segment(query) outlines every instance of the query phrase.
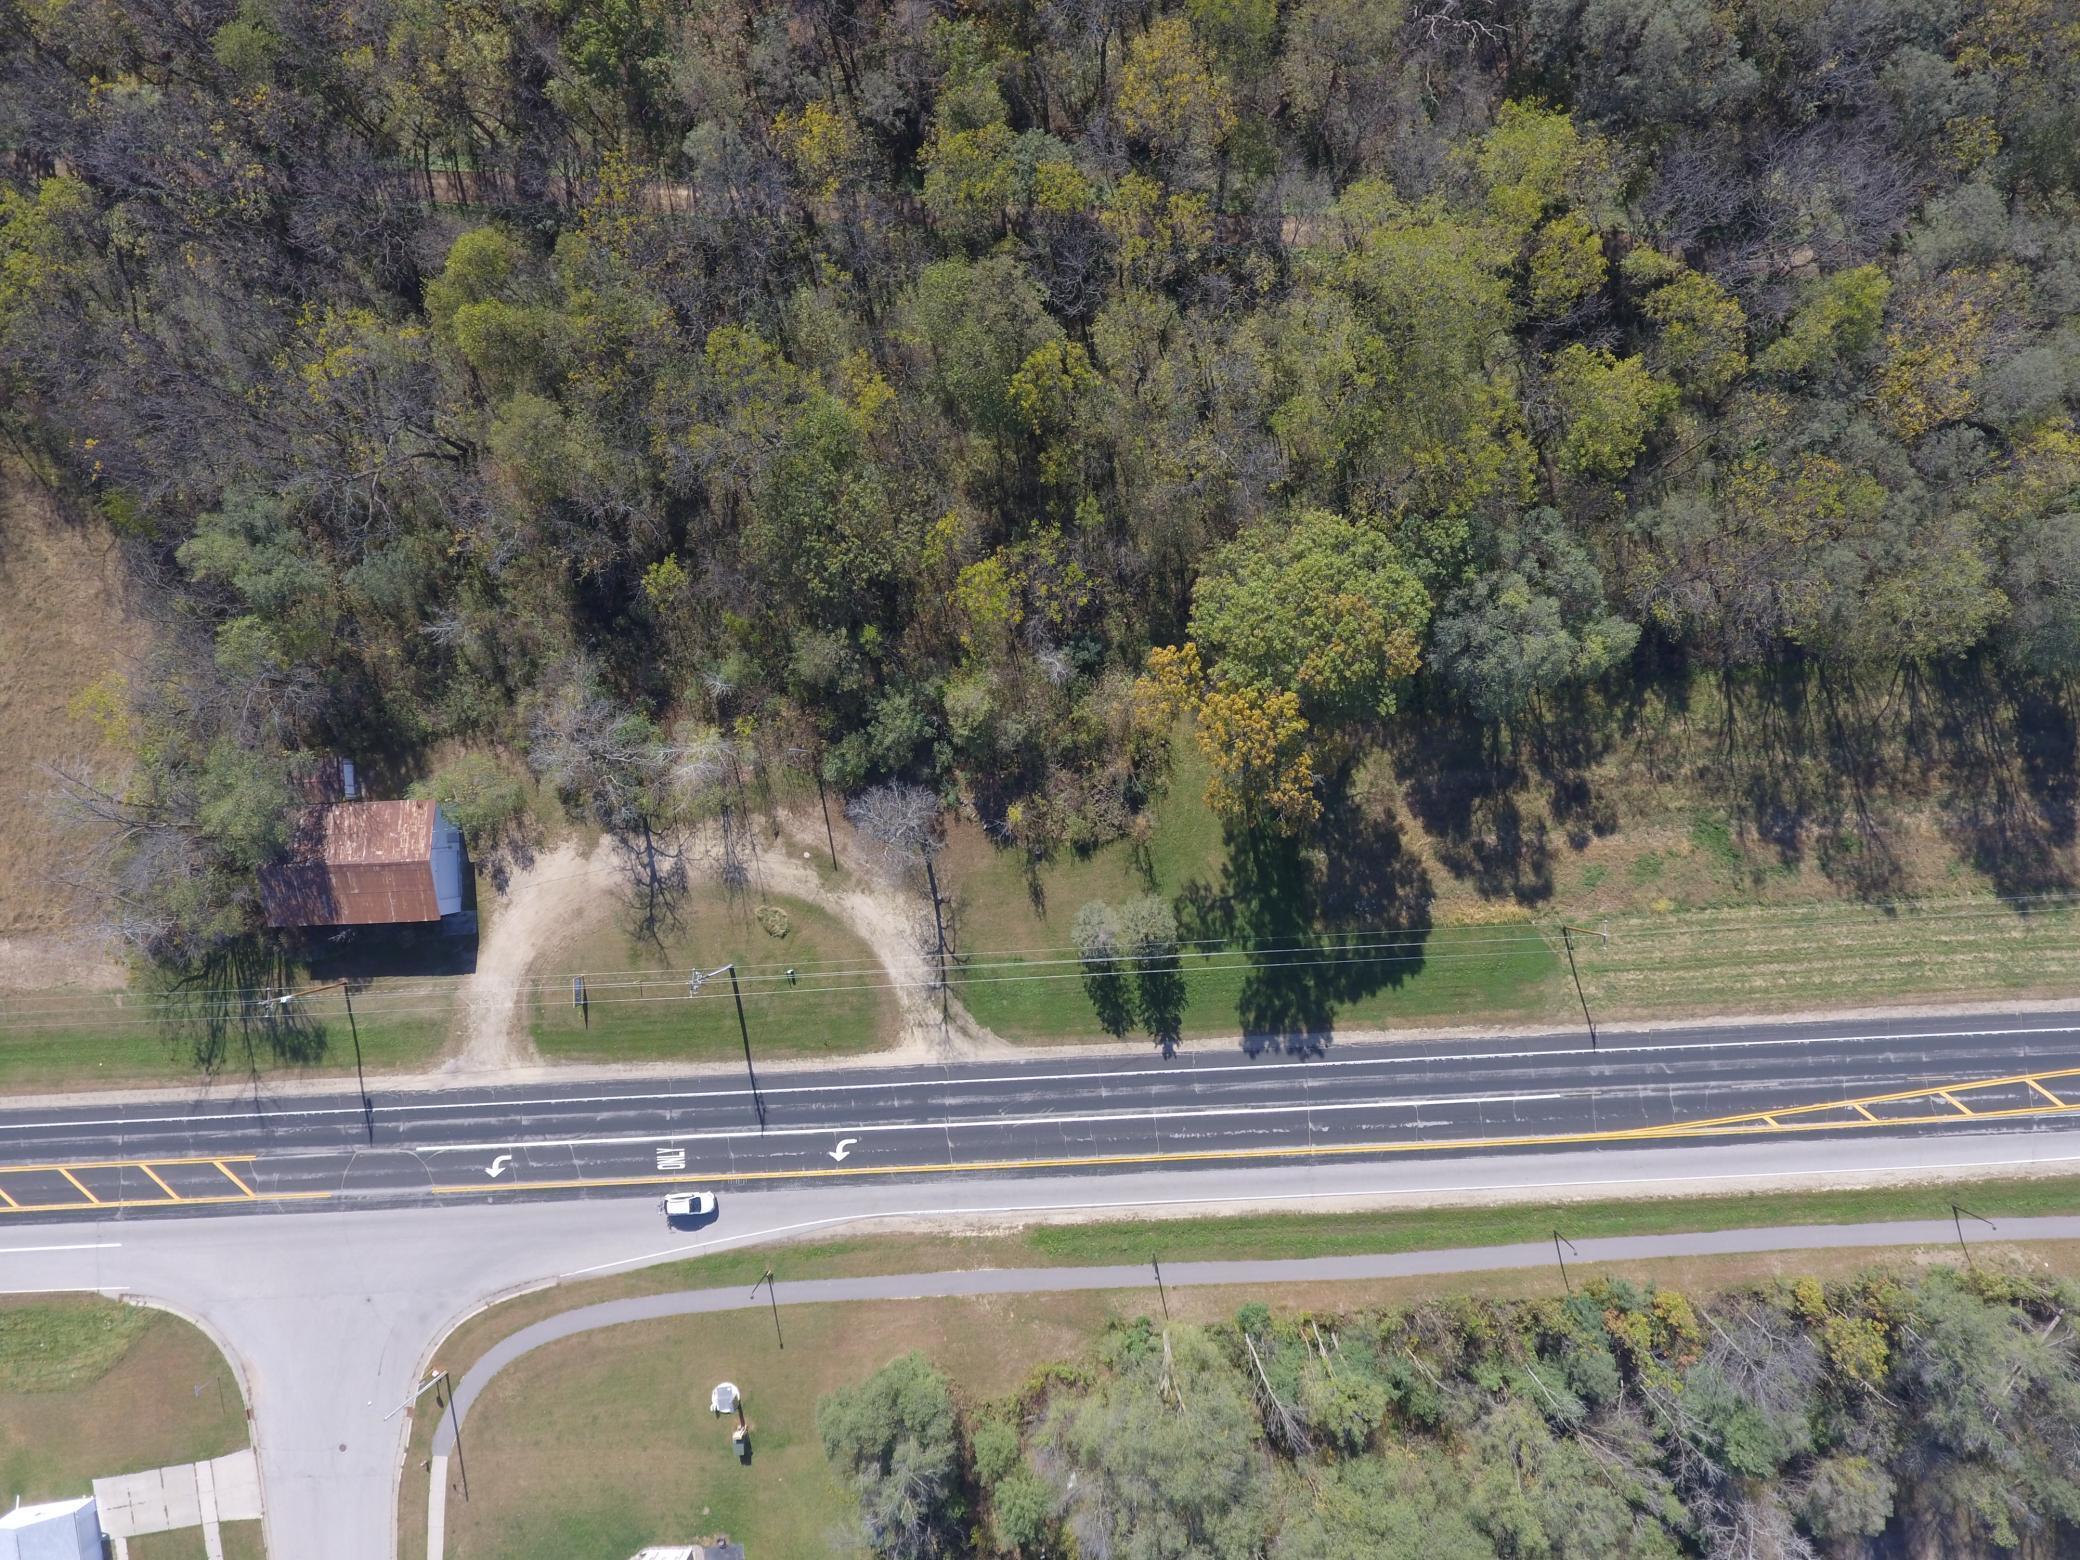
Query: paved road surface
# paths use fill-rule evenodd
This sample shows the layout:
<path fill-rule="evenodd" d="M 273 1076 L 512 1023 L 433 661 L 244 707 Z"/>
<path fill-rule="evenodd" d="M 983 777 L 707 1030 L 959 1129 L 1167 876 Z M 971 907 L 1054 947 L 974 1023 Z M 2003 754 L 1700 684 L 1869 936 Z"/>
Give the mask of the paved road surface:
<path fill-rule="evenodd" d="M 370 1560 L 395 1553 L 394 1495 L 405 1421 L 396 1411 L 419 1381 L 436 1342 L 472 1306 L 517 1286 L 631 1267 L 730 1244 L 761 1244 L 858 1220 L 983 1214 L 1014 1218 L 1042 1210 L 1169 1211 L 1237 1205 L 1330 1208 L 1383 1200 L 1422 1201 L 1427 1192 L 1597 1190 L 1618 1194 L 1731 1189 L 1808 1173 L 1869 1178 L 1902 1171 L 1947 1178 L 2034 1165 L 2080 1166 L 2080 1128 L 2000 1134 L 1968 1123 L 1945 1134 L 1692 1139 L 1669 1145 L 1458 1157 L 1410 1156 L 1204 1168 L 1123 1170 L 1111 1176 L 891 1178 L 776 1183 L 724 1194 L 717 1224 L 693 1237 L 671 1235 L 644 1194 L 571 1200 L 524 1199 L 488 1206 L 456 1200 L 401 1207 L 350 1206 L 322 1219 L 243 1209 L 232 1217 L 14 1222 L 0 1227 L 0 1290 L 103 1289 L 164 1302 L 200 1320 L 227 1350 L 246 1384 L 255 1419 L 271 1554 L 303 1560 Z M 1932 1189 L 1932 1214 L 1948 1199 Z"/>
<path fill-rule="evenodd" d="M 1883 1022 L 1830 1022 L 1628 1032 L 1592 1049 L 1575 1036 L 1539 1036 L 1329 1049 L 1309 1056 L 1209 1052 L 903 1069 L 794 1070 L 762 1078 L 563 1084 L 413 1093 L 374 1091 L 369 1113 L 353 1095 L 0 1111 L 0 1218 L 221 1211 L 276 1197 L 323 1210 L 385 1202 L 624 1194 L 631 1187 L 694 1182 L 733 1187 L 774 1180 L 1040 1173 L 1153 1166 L 1491 1152 L 1778 1131 L 1814 1135 L 1980 1129 L 2042 1131 L 2080 1104 L 2080 1020 L 2061 1012 Z"/>

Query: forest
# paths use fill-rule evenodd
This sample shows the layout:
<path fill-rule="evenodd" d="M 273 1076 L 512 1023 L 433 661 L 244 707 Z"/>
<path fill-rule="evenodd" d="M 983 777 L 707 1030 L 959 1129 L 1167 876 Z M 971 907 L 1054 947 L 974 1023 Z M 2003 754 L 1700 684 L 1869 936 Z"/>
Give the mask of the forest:
<path fill-rule="evenodd" d="M 859 1495 L 859 1521 L 832 1549 L 909 1560 L 938 1555 L 1075 1555 L 1123 1560 L 1417 1560 L 1710 1556 L 1714 1560 L 1873 1560 L 1890 1555 L 2070 1555 L 2080 1535 L 2080 1376 L 2068 1283 L 1970 1267 L 1870 1271 L 1827 1284 L 1810 1277 L 1706 1297 L 1599 1277 L 1544 1300 L 1435 1299 L 1401 1311 L 1277 1315 L 1255 1302 L 1214 1326 L 1116 1319 L 1081 1358 L 1043 1367 L 1006 1400 L 964 1402 L 924 1354 L 910 1353 L 820 1401 L 817 1428 L 834 1472 Z"/>
<path fill-rule="evenodd" d="M 254 868 L 281 848 L 296 767 L 324 751 L 391 760 L 486 833 L 521 806 L 524 776 L 615 835 L 652 844 L 725 807 L 746 774 L 812 777 L 844 797 L 899 783 L 961 808 L 1034 858 L 1135 836 L 1175 742 L 1197 743 L 1213 810 L 1234 830 L 1307 841 L 1361 757 L 1447 716 L 1507 745 L 1656 674 L 1799 666 L 1885 677 L 1966 661 L 2060 697 L 2080 661 L 2080 18 L 2058 0 L 721 0 L 0 0 L 0 416 L 10 459 L 121 548 L 155 623 L 149 662 L 92 690 L 93 711 L 137 758 L 130 777 L 65 776 L 74 803 L 101 822 L 110 921 L 136 950 L 178 964 L 252 933 Z"/>

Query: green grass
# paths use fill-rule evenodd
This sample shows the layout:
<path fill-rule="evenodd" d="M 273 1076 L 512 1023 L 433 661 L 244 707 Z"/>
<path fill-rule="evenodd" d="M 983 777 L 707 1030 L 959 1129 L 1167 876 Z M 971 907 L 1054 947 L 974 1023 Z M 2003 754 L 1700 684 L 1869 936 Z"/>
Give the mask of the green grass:
<path fill-rule="evenodd" d="M 207 1550 L 202 1529 L 198 1526 L 133 1537 L 126 1542 L 132 1560 L 206 1560 Z"/>
<path fill-rule="evenodd" d="M 588 1009 L 574 1007 L 567 978 L 530 996 L 528 1022 L 536 1046 L 551 1060 L 727 1060 L 741 1058 L 743 1042 L 728 976 L 712 979 L 691 999 L 687 991 L 688 971 L 736 963 L 745 1021 L 756 1056 L 835 1056 L 871 1050 L 891 1043 L 898 1018 L 881 970 L 866 945 L 822 909 L 802 901 L 772 895 L 761 903 L 784 914 L 785 935 L 775 937 L 755 915 L 756 906 L 704 888 L 689 907 L 684 930 L 661 949 L 608 927 L 546 953 L 538 974 L 586 974 Z M 784 972 L 792 966 L 802 973 L 791 983 Z"/>
<path fill-rule="evenodd" d="M 2080 1177 L 2041 1177 L 1908 1186 L 1706 1196 L 1540 1202 L 1341 1213 L 1284 1213 L 1050 1223 L 988 1235 L 864 1234 L 833 1240 L 749 1247 L 646 1268 L 615 1278 L 571 1285 L 499 1308 L 488 1316 L 501 1334 L 542 1315 L 617 1296 L 749 1284 L 771 1266 L 783 1284 L 789 1280 L 927 1271 L 1146 1263 L 1153 1254 L 1165 1261 L 1296 1258 L 1448 1249 L 1549 1241 L 1556 1227 L 1572 1238 L 1948 1218 L 1953 1194 L 1990 1219 L 2080 1212 Z"/>
<path fill-rule="evenodd" d="M 30 992 L 0 996 L 0 1092 L 87 1086 L 180 1081 L 207 1073 L 282 1075 L 349 1074 L 356 1065 L 344 994 L 332 989 L 302 1000 L 291 1022 L 257 1005 L 213 1034 L 185 1007 L 151 991 L 114 993 Z M 455 993 L 453 980 L 405 978 L 377 981 L 351 998 L 363 1062 L 370 1071 L 415 1069 L 429 1064 L 447 1040 Z"/>
<path fill-rule="evenodd" d="M 1184 1037 L 1379 1029 L 1476 1018 L 1530 1018 L 1552 1010 L 1563 972 L 1551 943 L 1527 922 L 1364 937 L 1318 937 L 1311 946 L 1264 955 L 1233 947 L 1187 951 L 1180 964 L 1185 994 L 1180 1032 Z M 1072 962 L 992 961 L 1001 965 L 956 981 L 955 991 L 978 1021 L 1005 1037 L 1020 1040 L 1104 1039 L 1078 966 Z"/>
<path fill-rule="evenodd" d="M 100 1380 L 161 1317 L 161 1312 L 109 1303 L 36 1305 L 0 1311 L 0 1391 L 8 1394 L 62 1392 Z"/>
<path fill-rule="evenodd" d="M 225 1560 L 265 1560 L 263 1525 L 260 1521 L 242 1521 L 221 1524 L 220 1532 Z"/>
<path fill-rule="evenodd" d="M 96 1297 L 0 1304 L 0 1502 L 66 1498 L 87 1493 L 92 1479 L 220 1456 L 248 1445 L 243 1402 L 227 1365 L 202 1333 L 173 1316 Z"/>

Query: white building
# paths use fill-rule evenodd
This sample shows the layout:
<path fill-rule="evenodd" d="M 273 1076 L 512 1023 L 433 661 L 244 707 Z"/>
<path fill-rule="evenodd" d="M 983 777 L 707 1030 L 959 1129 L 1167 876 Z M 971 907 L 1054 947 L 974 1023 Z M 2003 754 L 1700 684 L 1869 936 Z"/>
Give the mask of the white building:
<path fill-rule="evenodd" d="M 104 1552 L 97 1506 L 92 1496 L 73 1500 L 16 1507 L 0 1516 L 0 1560 L 101 1560 Z"/>

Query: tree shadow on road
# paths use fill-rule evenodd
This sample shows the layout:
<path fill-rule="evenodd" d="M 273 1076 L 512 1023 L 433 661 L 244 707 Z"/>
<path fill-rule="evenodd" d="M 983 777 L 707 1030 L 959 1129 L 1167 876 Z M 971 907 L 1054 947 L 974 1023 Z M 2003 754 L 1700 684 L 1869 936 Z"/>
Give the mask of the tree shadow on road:
<path fill-rule="evenodd" d="M 1378 794 L 1354 792 L 1347 778 L 1332 788 L 1313 844 L 1269 832 L 1228 832 L 1227 861 L 1217 882 L 1194 881 L 1181 894 L 1177 911 L 1185 942 L 1205 951 L 1191 956 L 1212 963 L 1229 962 L 1240 970 L 1236 1010 L 1248 1052 L 1318 1053 L 1332 1042 L 1338 1008 L 1380 990 L 1399 987 L 1422 969 L 1429 932 L 1432 885 L 1423 864 L 1406 851 L 1391 805 Z M 1204 970 L 1205 985 L 1223 978 Z M 1176 980 L 1182 992 L 1188 967 Z"/>

